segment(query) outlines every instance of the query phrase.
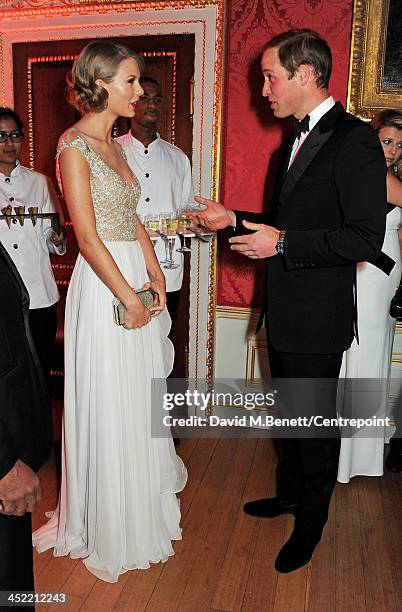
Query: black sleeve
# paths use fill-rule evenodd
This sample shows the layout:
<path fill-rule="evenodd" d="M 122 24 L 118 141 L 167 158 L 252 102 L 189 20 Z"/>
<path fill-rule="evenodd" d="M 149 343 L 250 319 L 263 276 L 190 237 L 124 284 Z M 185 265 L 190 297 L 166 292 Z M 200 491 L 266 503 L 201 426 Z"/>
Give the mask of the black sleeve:
<path fill-rule="evenodd" d="M 8 430 L 5 424 L 0 417 L 0 480 L 11 470 L 20 456 L 13 437 Z"/>
<path fill-rule="evenodd" d="M 51 418 L 48 394 L 28 326 L 27 320 L 29 305 L 29 296 L 20 276 L 4 248 L 0 242 L 0 478 L 4 478 L 19 458 L 33 468 L 41 466 L 47 458 L 51 443 Z"/>
<path fill-rule="evenodd" d="M 244 211 L 234 211 L 236 218 L 236 228 L 229 228 L 230 234 L 231 236 L 235 235 L 236 236 L 245 235 L 254 233 L 253 230 L 247 229 L 243 224 L 243 219 L 252 223 L 261 224 L 272 225 L 272 219 L 270 213 L 256 213 Z"/>
<path fill-rule="evenodd" d="M 347 264 L 354 262 L 373 260 L 379 255 L 384 237 L 386 217 L 386 166 L 383 153 L 376 133 L 361 124 L 348 133 L 339 149 L 334 168 L 336 186 L 339 204 L 344 220 L 341 227 L 329 230 L 322 229 L 301 231 L 295 230 L 287 230 L 284 245 L 285 264 L 288 269 L 317 266 L 322 267 Z"/>

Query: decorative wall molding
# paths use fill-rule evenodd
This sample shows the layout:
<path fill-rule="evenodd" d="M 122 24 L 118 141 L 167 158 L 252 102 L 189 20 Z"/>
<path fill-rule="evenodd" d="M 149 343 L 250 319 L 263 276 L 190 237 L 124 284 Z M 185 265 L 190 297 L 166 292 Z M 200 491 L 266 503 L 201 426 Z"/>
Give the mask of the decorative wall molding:
<path fill-rule="evenodd" d="M 255 331 L 259 315 L 259 309 L 217 306 L 215 318 L 215 378 L 245 381 L 245 386 L 251 390 L 258 386 L 261 378 L 265 379 L 269 378 L 268 352 L 266 342 L 266 331 L 264 326 L 255 336 Z M 402 323 L 397 323 L 392 359 L 388 405 L 391 416 L 397 403 L 398 398 L 402 392 Z M 219 414 L 219 409 L 215 408 L 214 413 Z"/>
<path fill-rule="evenodd" d="M 14 13 L 23 9 L 28 9 L 35 8 L 35 9 L 48 7 L 72 5 L 78 5 L 82 3 L 82 0 L 10 0 L 8 1 L 0 0 L 0 11 L 6 12 L 13 11 Z"/>
<path fill-rule="evenodd" d="M 258 384 L 259 380 L 268 376 L 268 359 L 265 332 L 263 327 L 256 336 L 255 331 L 259 316 L 259 309 L 217 306 L 215 313 L 215 379 L 239 379 L 245 381 L 246 386 L 252 387 Z"/>
<path fill-rule="evenodd" d="M 141 0 L 121 0 L 117 3 L 116 0 L 4 0 L 0 0 L 0 14 L 3 19 L 20 19 L 24 17 L 36 17 L 44 15 L 52 15 L 60 13 L 67 15 L 87 12 L 86 7 L 96 7 L 97 12 L 104 12 L 108 7 L 112 6 L 121 8 L 123 4 L 130 4 L 132 9 L 136 11 L 145 11 L 150 9 L 157 10 L 164 10 L 168 9 L 179 10 L 185 7 L 201 8 L 212 4 L 221 4 L 220 0 L 158 0 L 145 2 Z"/>

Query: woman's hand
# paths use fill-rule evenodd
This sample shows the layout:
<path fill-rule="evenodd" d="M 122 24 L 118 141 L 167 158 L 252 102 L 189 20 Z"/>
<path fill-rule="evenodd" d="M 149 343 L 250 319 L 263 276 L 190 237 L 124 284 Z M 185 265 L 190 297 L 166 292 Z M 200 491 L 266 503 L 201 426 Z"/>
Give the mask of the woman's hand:
<path fill-rule="evenodd" d="M 158 315 L 162 311 L 163 311 L 166 305 L 166 296 L 165 281 L 163 276 L 163 279 L 156 279 L 144 285 L 143 289 L 151 289 L 154 293 L 154 304 L 150 310 L 153 315 Z"/>
<path fill-rule="evenodd" d="M 126 307 L 125 314 L 125 321 L 123 327 L 128 330 L 133 329 L 137 329 L 142 327 L 149 323 L 151 319 L 151 312 L 148 308 L 144 306 L 140 299 L 135 295 L 135 301 L 131 304 Z"/>

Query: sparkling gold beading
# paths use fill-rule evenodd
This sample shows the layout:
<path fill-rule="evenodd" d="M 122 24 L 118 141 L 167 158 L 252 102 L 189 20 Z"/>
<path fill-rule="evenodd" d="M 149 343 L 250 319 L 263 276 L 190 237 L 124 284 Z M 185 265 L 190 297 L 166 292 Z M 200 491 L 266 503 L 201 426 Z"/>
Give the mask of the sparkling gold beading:
<path fill-rule="evenodd" d="M 114 171 L 86 141 L 78 134 L 73 135 L 71 131 L 65 133 L 60 139 L 57 151 L 57 178 L 62 189 L 58 162 L 61 152 L 68 148 L 74 148 L 80 151 L 90 167 L 90 185 L 96 221 L 97 232 L 100 238 L 107 241 L 136 241 L 136 209 L 141 191 L 137 177 L 133 173 L 133 180 L 132 184 L 127 184 L 119 174 Z"/>

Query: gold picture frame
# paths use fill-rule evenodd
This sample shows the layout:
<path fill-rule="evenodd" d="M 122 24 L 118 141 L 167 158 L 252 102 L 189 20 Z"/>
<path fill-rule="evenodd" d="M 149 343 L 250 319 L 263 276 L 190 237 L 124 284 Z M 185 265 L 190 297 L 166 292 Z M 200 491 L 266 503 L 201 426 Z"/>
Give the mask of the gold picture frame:
<path fill-rule="evenodd" d="M 392 43 L 397 35 L 395 20 L 390 15 L 394 9 L 392 4 L 393 0 L 354 0 L 351 48 L 347 106 L 348 111 L 364 120 L 370 120 L 375 113 L 386 108 L 395 108 L 402 109 L 402 76 L 397 83 L 388 78 L 391 72 L 397 70 L 397 66 L 391 66 L 390 54 L 393 48 Z"/>

